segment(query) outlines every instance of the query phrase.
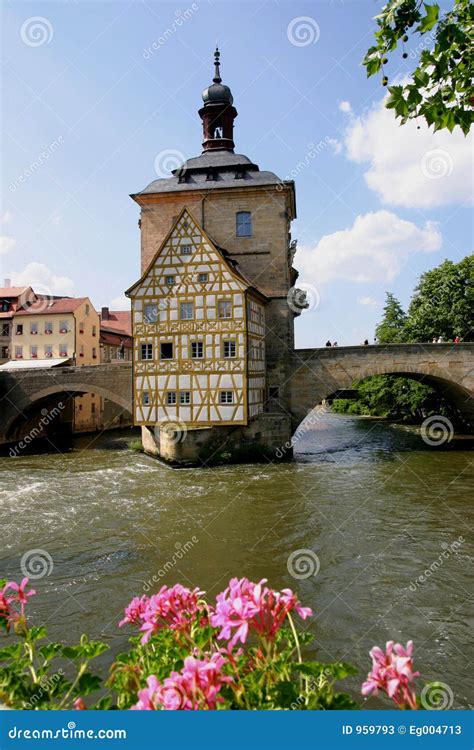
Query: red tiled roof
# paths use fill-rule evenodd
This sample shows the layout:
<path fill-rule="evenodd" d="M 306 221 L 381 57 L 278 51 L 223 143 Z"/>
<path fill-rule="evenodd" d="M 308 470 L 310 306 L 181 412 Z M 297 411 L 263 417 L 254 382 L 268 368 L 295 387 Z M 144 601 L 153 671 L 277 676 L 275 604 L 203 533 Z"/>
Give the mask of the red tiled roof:
<path fill-rule="evenodd" d="M 0 287 L 0 298 L 9 298 L 18 297 L 22 295 L 26 291 L 31 287 L 26 286 L 21 287 Z"/>
<path fill-rule="evenodd" d="M 125 348 L 132 348 L 132 338 L 126 336 L 122 337 L 119 332 L 108 332 L 101 329 L 100 340 L 100 344 L 106 344 L 111 345 L 120 346 L 122 340 Z"/>
<path fill-rule="evenodd" d="M 122 334 L 128 336 L 132 336 L 131 313 L 130 311 L 109 311 L 107 319 L 101 318 L 100 324 L 101 330 Z"/>
<path fill-rule="evenodd" d="M 36 295 L 36 299 L 30 307 L 19 310 L 15 313 L 15 317 L 22 315 L 47 314 L 62 314 L 74 312 L 80 305 L 88 299 L 87 297 L 81 298 L 70 298 L 66 297 L 62 298 L 52 298 L 42 295 Z"/>

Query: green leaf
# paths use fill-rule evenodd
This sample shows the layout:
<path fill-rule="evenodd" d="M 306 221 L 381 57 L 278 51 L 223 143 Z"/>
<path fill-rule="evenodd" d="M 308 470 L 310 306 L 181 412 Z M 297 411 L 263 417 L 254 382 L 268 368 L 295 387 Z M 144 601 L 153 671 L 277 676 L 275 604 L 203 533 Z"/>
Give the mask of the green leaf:
<path fill-rule="evenodd" d="M 10 659 L 18 659 L 21 655 L 22 647 L 22 643 L 15 643 L 4 647 L 0 649 L 0 660 L 3 661 Z"/>
<path fill-rule="evenodd" d="M 351 665 L 345 662 L 328 663 L 330 664 L 313 661 L 315 662 L 310 662 L 300 663 L 295 665 L 300 673 L 318 678 L 324 677 L 328 680 L 341 680 L 349 676 L 357 673 L 357 669 Z"/>
<path fill-rule="evenodd" d="M 61 653 L 63 648 L 62 644 L 60 643 L 51 642 L 51 643 L 44 645 L 40 647 L 39 652 L 43 657 L 47 661 L 48 661 L 55 656 Z"/>
<path fill-rule="evenodd" d="M 40 640 L 46 637 L 47 631 L 45 626 L 34 626 L 29 629 L 29 633 L 31 640 L 35 641 Z"/>
<path fill-rule="evenodd" d="M 421 20 L 421 22 L 416 29 L 417 32 L 423 34 L 431 30 L 435 26 L 438 21 L 439 17 L 439 7 L 437 4 L 431 5 L 431 6 L 425 3 L 424 6 L 426 14 Z"/>
<path fill-rule="evenodd" d="M 74 690 L 74 695 L 78 696 L 82 696 L 89 695 L 100 687 L 101 683 L 100 677 L 91 673 L 86 672 L 80 677 Z"/>

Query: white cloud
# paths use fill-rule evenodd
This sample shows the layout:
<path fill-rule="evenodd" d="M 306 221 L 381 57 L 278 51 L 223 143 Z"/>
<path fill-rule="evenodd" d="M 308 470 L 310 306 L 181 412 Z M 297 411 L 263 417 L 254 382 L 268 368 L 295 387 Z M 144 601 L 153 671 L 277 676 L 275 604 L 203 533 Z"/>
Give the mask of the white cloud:
<path fill-rule="evenodd" d="M 0 255 L 6 254 L 12 250 L 16 246 L 16 241 L 13 237 L 5 235 L 0 235 Z"/>
<path fill-rule="evenodd" d="M 12 219 L 13 217 L 10 211 L 6 210 L 0 215 L 0 224 L 4 224 L 9 223 Z"/>
<path fill-rule="evenodd" d="M 342 143 L 338 140 L 333 138 L 328 138 L 327 141 L 328 145 L 330 145 L 333 149 L 334 153 L 337 154 L 341 153 L 343 147 Z"/>
<path fill-rule="evenodd" d="M 368 187 L 376 192 L 384 203 L 398 206 L 428 208 L 455 203 L 465 203 L 472 200 L 472 186 L 471 157 L 472 139 L 464 136 L 458 127 L 451 133 L 445 129 L 435 133 L 428 128 L 423 118 L 419 118 L 419 122 L 410 121 L 402 126 L 391 110 L 386 109 L 382 100 L 363 116 L 351 119 L 345 134 L 345 143 L 348 159 L 360 163 L 368 163 L 369 167 L 364 176 Z"/>
<path fill-rule="evenodd" d="M 379 304 L 377 300 L 369 296 L 361 296 L 356 299 L 357 303 L 363 306 L 372 307 L 377 307 Z"/>
<path fill-rule="evenodd" d="M 109 305 L 109 309 L 119 311 L 129 311 L 131 308 L 131 301 L 124 295 L 115 298 L 111 301 Z"/>
<path fill-rule="evenodd" d="M 39 294 L 45 294 L 70 296 L 74 296 L 74 282 L 69 277 L 56 275 L 44 264 L 36 262 L 30 262 L 22 271 L 18 272 L 12 271 L 10 274 L 13 286 L 32 286 L 35 292 Z"/>
<path fill-rule="evenodd" d="M 347 101 L 341 101 L 339 105 L 339 110 L 345 113 L 352 113 L 352 109 L 351 104 Z"/>
<path fill-rule="evenodd" d="M 333 279 L 342 279 L 358 282 L 384 282 L 393 280 L 400 272 L 411 255 L 418 252 L 433 252 L 440 249 L 442 242 L 441 235 L 435 222 L 427 221 L 422 228 L 386 210 L 381 210 L 376 212 L 358 215 L 352 227 L 323 236 L 313 248 L 300 248 L 297 257 L 297 265 L 301 272 L 301 280 L 317 285 Z"/>

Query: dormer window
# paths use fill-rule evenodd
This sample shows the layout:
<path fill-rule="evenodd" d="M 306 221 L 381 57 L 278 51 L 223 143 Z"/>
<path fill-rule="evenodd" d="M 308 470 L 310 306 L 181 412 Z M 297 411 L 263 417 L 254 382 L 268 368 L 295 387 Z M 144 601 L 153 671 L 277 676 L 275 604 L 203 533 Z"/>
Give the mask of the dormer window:
<path fill-rule="evenodd" d="M 245 175 L 245 170 L 242 168 L 237 168 L 235 172 L 235 179 L 244 179 Z"/>
<path fill-rule="evenodd" d="M 186 183 L 188 180 L 188 176 L 186 170 L 183 169 L 178 172 L 178 182 L 179 184 Z"/>
<path fill-rule="evenodd" d="M 217 177 L 217 174 L 215 169 L 209 168 L 211 169 L 208 169 L 206 177 L 206 181 L 215 181 Z"/>
<path fill-rule="evenodd" d="M 246 211 L 241 211 L 236 213 L 236 237 L 248 237 L 252 236 L 252 220 L 251 213 Z"/>

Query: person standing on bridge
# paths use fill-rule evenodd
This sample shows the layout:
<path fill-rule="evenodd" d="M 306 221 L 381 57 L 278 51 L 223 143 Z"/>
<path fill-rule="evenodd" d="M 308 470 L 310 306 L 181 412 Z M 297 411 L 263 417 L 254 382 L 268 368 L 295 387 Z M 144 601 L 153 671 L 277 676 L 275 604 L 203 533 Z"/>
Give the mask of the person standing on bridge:
<path fill-rule="evenodd" d="M 327 347 L 331 347 L 332 345 L 330 341 L 331 340 L 328 340 L 325 345 Z"/>

